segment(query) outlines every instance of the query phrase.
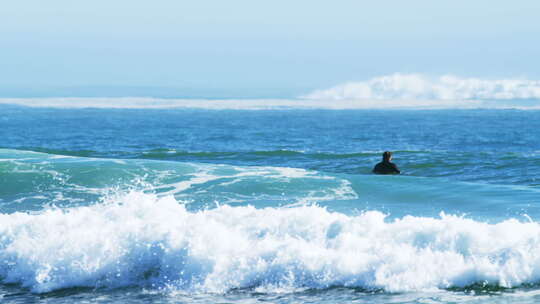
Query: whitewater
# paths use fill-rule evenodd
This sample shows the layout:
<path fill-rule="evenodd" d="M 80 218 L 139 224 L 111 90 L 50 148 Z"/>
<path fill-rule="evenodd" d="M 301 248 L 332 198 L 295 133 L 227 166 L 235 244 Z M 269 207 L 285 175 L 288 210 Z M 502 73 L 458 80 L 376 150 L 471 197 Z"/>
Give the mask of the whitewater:
<path fill-rule="evenodd" d="M 292 292 L 309 288 L 321 289 L 337 286 L 393 292 L 428 291 L 451 288 L 463 288 L 478 283 L 509 288 L 538 281 L 540 273 L 540 224 L 512 219 L 495 224 L 488 224 L 461 217 L 442 214 L 436 218 L 408 216 L 390 221 L 379 211 L 367 211 L 352 217 L 316 206 L 302 206 L 291 208 L 265 208 L 220 206 L 212 209 L 190 212 L 171 196 L 162 197 L 136 192 L 97 205 L 64 210 L 48 209 L 38 214 L 16 213 L 2 216 L 0 255 L 4 263 L 0 273 L 5 283 L 18 283 L 38 293 L 73 287 L 111 288 L 137 286 L 195 293 L 225 293 L 234 289 L 251 289 L 261 292 Z"/>

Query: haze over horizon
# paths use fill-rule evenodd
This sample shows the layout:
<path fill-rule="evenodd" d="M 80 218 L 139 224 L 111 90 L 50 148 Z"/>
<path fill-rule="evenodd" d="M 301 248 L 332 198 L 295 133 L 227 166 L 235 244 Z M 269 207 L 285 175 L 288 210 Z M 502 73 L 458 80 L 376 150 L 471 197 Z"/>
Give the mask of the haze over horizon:
<path fill-rule="evenodd" d="M 396 74 L 419 75 L 434 78 L 450 75 L 464 79 L 500 80 L 519 79 L 535 83 L 540 77 L 540 62 L 535 58 L 540 52 L 538 13 L 540 1 L 507 2 L 503 1 L 455 1 L 451 3 L 423 1 L 373 3 L 353 1 L 318 3 L 307 1 L 261 3 L 239 0 L 224 2 L 204 1 L 190 2 L 166 0 L 153 2 L 119 0 L 112 2 L 102 0 L 81 3 L 64 0 L 50 0 L 46 6 L 37 0 L 5 3 L 0 13 L 0 28 L 2 55 L 0 59 L 0 97 L 105 96 L 137 96 L 203 98 L 292 98 L 352 83 L 365 83 L 377 78 Z"/>

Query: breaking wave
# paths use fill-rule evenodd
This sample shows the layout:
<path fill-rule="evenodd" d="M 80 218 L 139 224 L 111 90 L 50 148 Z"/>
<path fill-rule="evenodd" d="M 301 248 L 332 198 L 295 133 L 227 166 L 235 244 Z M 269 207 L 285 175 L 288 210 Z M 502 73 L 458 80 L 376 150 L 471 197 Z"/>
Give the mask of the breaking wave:
<path fill-rule="evenodd" d="M 66 209 L 49 208 L 39 213 L 0 214 L 0 280 L 4 283 L 15 283 L 39 293 L 74 287 L 111 288 L 130 286 L 194 293 L 222 293 L 238 289 L 278 292 L 300 290 L 307 288 L 321 289 L 338 286 L 394 292 L 459 288 L 477 284 L 511 287 L 537 282 L 540 278 L 540 225 L 535 222 L 523 222 L 513 219 L 491 224 L 456 216 L 441 214 L 438 218 L 411 216 L 388 220 L 382 212 L 372 211 L 351 215 L 332 212 L 317 206 L 304 206 L 284 208 L 266 208 L 219 206 L 215 208 L 190 212 L 171 196 L 160 197 L 136 191 L 111 197 L 102 204 Z"/>

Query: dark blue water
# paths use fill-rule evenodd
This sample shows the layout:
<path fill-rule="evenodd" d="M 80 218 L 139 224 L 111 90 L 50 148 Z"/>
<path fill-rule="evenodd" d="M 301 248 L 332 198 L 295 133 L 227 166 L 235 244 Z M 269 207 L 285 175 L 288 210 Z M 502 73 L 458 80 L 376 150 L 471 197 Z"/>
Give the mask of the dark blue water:
<path fill-rule="evenodd" d="M 6 303 L 45 302 L 181 302 L 189 303 L 242 302 L 309 303 L 438 302 L 447 303 L 459 301 L 496 302 L 519 301 L 533 304 L 540 293 L 540 223 L 540 111 L 492 110 L 377 111 L 373 110 L 299 110 L 71 109 L 0 106 L 0 299 Z M 400 176 L 375 176 L 369 172 L 385 150 L 394 151 L 394 161 L 404 173 Z"/>

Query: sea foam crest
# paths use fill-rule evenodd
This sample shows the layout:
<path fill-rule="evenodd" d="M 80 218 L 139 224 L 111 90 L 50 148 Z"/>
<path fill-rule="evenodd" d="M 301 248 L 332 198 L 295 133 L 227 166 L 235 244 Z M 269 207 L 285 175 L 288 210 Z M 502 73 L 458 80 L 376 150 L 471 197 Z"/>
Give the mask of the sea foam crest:
<path fill-rule="evenodd" d="M 533 222 L 521 222 L 512 219 L 496 224 L 489 224 L 455 216 L 443 215 L 439 218 L 406 217 L 389 222 L 381 212 L 371 211 L 354 216 L 331 212 L 316 206 L 304 206 L 292 208 L 265 208 L 221 206 L 215 209 L 189 212 L 171 196 L 163 197 L 133 191 L 104 204 L 63 210 L 50 209 L 38 214 L 17 213 L 0 215 L 0 280 L 4 283 L 17 283 L 37 293 L 78 286 L 114 288 L 124 286 L 138 286 L 191 293 L 208 292 L 220 293 L 239 288 L 251 288 L 262 292 L 345 286 L 392 291 L 413 291 L 465 286 L 480 282 L 509 287 L 538 281 L 540 277 L 540 225 Z"/>
<path fill-rule="evenodd" d="M 377 77 L 364 81 L 341 84 L 328 89 L 318 90 L 302 97 L 309 99 L 344 100 L 492 100 L 525 99 L 540 99 L 540 80 L 506 79 L 492 80 L 476 78 L 462 78 L 450 75 L 445 75 L 433 78 L 420 74 L 396 74 Z"/>

